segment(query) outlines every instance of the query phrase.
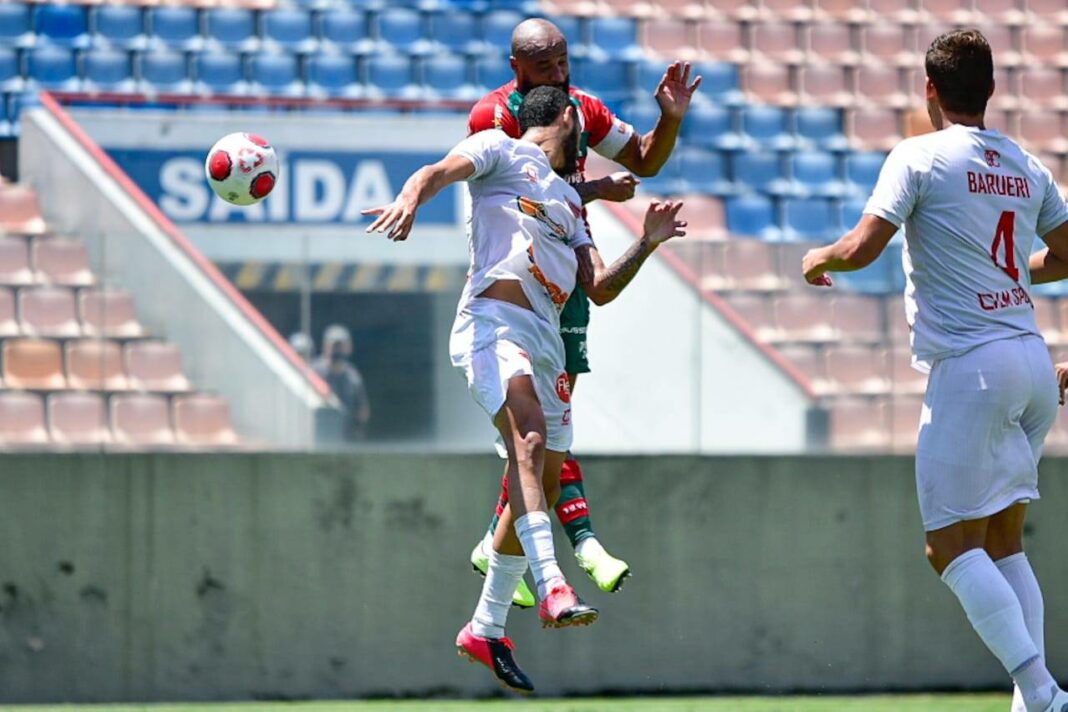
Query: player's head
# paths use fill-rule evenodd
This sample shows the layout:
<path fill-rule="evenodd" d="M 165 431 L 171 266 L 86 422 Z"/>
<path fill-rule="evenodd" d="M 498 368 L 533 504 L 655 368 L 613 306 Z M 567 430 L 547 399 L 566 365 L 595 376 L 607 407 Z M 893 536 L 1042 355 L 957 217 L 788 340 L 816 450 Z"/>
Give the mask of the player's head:
<path fill-rule="evenodd" d="M 944 125 L 943 115 L 948 113 L 965 117 L 980 118 L 984 115 L 987 103 L 995 88 L 993 61 L 990 45 L 980 31 L 972 29 L 948 32 L 935 39 L 926 53 L 925 64 L 927 79 L 927 103 L 931 121 L 940 130 Z"/>
<path fill-rule="evenodd" d="M 350 356 L 353 350 L 353 346 L 351 336 L 349 331 L 345 326 L 338 324 L 334 324 L 327 327 L 324 331 L 322 349 L 323 354 L 332 360 L 337 361 L 343 360 Z"/>
<path fill-rule="evenodd" d="M 570 98 L 566 92 L 556 87 L 540 86 L 532 89 L 525 95 L 518 112 L 521 135 L 527 137 L 528 133 L 535 134 L 531 139 L 540 145 L 547 155 L 554 171 L 563 176 L 571 175 L 577 171 L 580 135 L 579 126 Z"/>
<path fill-rule="evenodd" d="M 516 78 L 517 90 L 524 95 L 536 86 L 553 86 L 568 92 L 570 73 L 566 38 L 556 25 L 544 19 L 533 18 L 524 21 L 515 27 L 512 35 L 510 63 Z"/>

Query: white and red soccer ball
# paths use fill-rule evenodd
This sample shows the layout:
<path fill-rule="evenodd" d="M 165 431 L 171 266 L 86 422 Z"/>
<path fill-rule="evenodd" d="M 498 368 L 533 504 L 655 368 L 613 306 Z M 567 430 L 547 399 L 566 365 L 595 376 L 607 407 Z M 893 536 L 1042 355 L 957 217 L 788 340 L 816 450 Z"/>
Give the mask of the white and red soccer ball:
<path fill-rule="evenodd" d="M 220 198 L 235 205 L 245 206 L 257 203 L 269 194 L 276 184 L 279 172 L 278 159 L 273 147 L 263 138 L 255 134 L 238 132 L 226 135 L 211 148 L 206 159 L 205 170 L 209 185 Z"/>

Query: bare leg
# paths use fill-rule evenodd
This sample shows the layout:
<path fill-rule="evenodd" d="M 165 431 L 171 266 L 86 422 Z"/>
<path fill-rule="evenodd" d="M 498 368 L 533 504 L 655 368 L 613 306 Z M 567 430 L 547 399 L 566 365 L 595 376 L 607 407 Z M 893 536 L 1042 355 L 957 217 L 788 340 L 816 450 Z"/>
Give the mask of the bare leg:
<path fill-rule="evenodd" d="M 494 550 L 500 553 L 511 555 L 522 555 L 522 548 L 513 526 L 514 520 L 523 515 L 514 513 L 511 500 L 501 515 L 494 537 Z M 542 480 L 542 486 L 547 507 L 554 506 L 559 496 L 560 490 L 559 478 L 560 470 L 567 453 L 552 451 L 546 451 L 545 455 Z M 512 489 L 514 478 L 511 469 L 509 467 L 509 489 Z"/>

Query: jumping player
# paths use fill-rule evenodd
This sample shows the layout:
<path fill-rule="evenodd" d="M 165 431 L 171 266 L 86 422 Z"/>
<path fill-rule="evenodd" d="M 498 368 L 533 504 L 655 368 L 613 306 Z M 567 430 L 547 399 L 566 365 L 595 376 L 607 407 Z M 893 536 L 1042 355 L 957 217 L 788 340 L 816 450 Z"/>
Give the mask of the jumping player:
<path fill-rule="evenodd" d="M 889 155 L 859 224 L 835 244 L 808 252 L 802 262 L 808 283 L 830 287 L 829 272 L 857 270 L 873 262 L 900 227 L 905 226 L 906 316 L 910 325 L 914 364 L 931 372 L 920 421 L 916 463 L 917 488 L 930 563 L 959 600 L 972 626 L 1016 683 L 1014 709 L 1029 712 L 1068 712 L 1068 697 L 1051 676 L 1044 658 L 1042 593 L 1022 547 L 1027 504 L 1039 497 L 1037 464 L 1057 409 L 1057 382 L 1047 349 L 1038 329 L 1029 293 L 1031 278 L 1026 267 L 1036 235 L 1063 261 L 1068 261 L 1068 211 L 1050 171 L 1011 140 L 983 123 L 986 106 L 994 88 L 991 46 L 978 30 L 949 32 L 935 39 L 925 55 L 927 105 L 936 132 L 904 140 Z"/>
<path fill-rule="evenodd" d="M 545 19 L 531 19 L 518 24 L 513 33 L 510 62 L 516 78 L 485 96 L 470 112 L 469 134 L 496 128 L 515 138 L 521 134 L 516 111 L 526 93 L 536 86 L 554 86 L 568 92 L 579 116 L 582 138 L 577 170 L 565 177 L 578 192 L 584 204 L 596 199 L 620 202 L 632 199 L 638 181 L 629 171 L 618 172 L 599 180 L 587 181 L 584 173 L 588 148 L 643 177 L 657 175 L 671 154 L 692 96 L 700 84 L 700 76 L 690 83 L 690 65 L 677 62 L 669 66 L 654 95 L 662 110 L 658 125 L 644 137 L 618 118 L 597 98 L 570 86 L 567 40 L 556 26 Z M 616 591 L 631 571 L 627 563 L 610 555 L 598 541 L 591 522 L 581 468 L 570 452 L 561 471 L 562 494 L 555 511 L 575 551 L 577 562 L 602 591 Z M 561 335 L 565 346 L 566 370 L 572 393 L 579 374 L 589 372 L 586 335 L 589 318 L 589 303 L 581 286 L 574 290 L 561 315 Z M 494 532 L 508 501 L 507 480 L 505 476 L 494 517 L 485 536 L 472 550 L 471 561 L 474 570 L 485 573 Z M 513 601 L 519 607 L 533 607 L 535 598 L 521 579 Z"/>
<path fill-rule="evenodd" d="M 560 469 L 571 442 L 570 395 L 559 328 L 559 313 L 578 280 L 595 303 L 606 304 L 618 295 L 661 242 L 684 233 L 685 223 L 676 220 L 681 203 L 652 203 L 646 214 L 644 236 L 608 268 L 604 265 L 586 230 L 578 194 L 559 176 L 574 172 L 580 139 L 579 119 L 565 92 L 552 86 L 529 91 L 518 111 L 522 137 L 516 140 L 497 130 L 466 138 L 438 163 L 421 168 L 409 178 L 394 203 L 364 212 L 379 216 L 367 230 L 387 233 L 392 240 L 406 240 L 419 207 L 450 183 L 467 180 L 472 196 L 470 277 L 463 291 L 450 342 L 452 362 L 466 374 L 472 395 L 492 419 L 507 450 L 507 479 L 513 496 L 497 529 L 482 590 L 473 617 L 455 639 L 459 652 L 489 667 L 503 684 L 520 691 L 531 691 L 534 685 L 513 660 L 511 641 L 503 635 L 512 596 L 529 563 L 537 588 L 543 625 L 557 627 L 588 624 L 595 620 L 598 612 L 577 597 L 557 565 L 548 510 L 558 499 Z"/>

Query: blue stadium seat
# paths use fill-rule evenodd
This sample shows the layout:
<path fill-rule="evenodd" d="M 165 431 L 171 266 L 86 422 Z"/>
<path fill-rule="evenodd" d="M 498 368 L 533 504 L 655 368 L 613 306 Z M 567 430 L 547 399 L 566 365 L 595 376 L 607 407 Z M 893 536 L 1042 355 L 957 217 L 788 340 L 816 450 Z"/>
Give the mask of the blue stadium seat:
<path fill-rule="evenodd" d="M 98 46 L 111 46 L 131 50 L 140 50 L 146 46 L 147 40 L 144 30 L 144 18 L 141 8 L 128 5 L 105 5 L 94 8 L 92 15 L 92 23 L 94 31 L 93 43 Z"/>
<path fill-rule="evenodd" d="M 363 95 L 363 87 L 359 84 L 356 61 L 352 56 L 346 53 L 319 53 L 308 58 L 307 71 L 310 94 L 334 97 L 357 98 Z"/>
<path fill-rule="evenodd" d="M 580 88 L 591 93 L 606 102 L 618 102 L 627 99 L 631 94 L 629 79 L 629 67 L 625 62 L 604 59 L 598 60 L 592 59 L 576 60 L 571 63 L 572 82 Z"/>
<path fill-rule="evenodd" d="M 830 197 L 839 197 L 847 193 L 847 186 L 839 176 L 836 156 L 828 152 L 814 151 L 804 151 L 792 155 L 792 178 L 802 194 L 807 196 Z"/>
<path fill-rule="evenodd" d="M 9 46 L 13 44 L 19 47 L 30 47 L 36 42 L 36 36 L 32 28 L 30 6 L 22 3 L 1 3 L 0 8 L 0 43 Z"/>
<path fill-rule="evenodd" d="M 331 45 L 338 50 L 360 55 L 372 54 L 375 50 L 375 46 L 369 35 L 365 13 L 346 9 L 335 9 L 324 12 L 321 16 L 320 34 L 323 45 Z"/>
<path fill-rule="evenodd" d="M 835 273 L 833 277 L 836 287 L 849 291 L 874 295 L 886 295 L 904 292 L 905 278 L 901 260 L 902 249 L 900 242 L 891 242 L 877 259 L 871 264 L 863 269 L 851 272 Z"/>
<path fill-rule="evenodd" d="M 36 47 L 29 51 L 27 56 L 28 78 L 32 86 L 52 90 L 74 91 L 80 88 L 80 82 L 77 77 L 74 52 L 68 48 L 53 46 Z"/>
<path fill-rule="evenodd" d="M 263 31 L 264 43 L 270 51 L 284 50 L 304 54 L 314 52 L 317 48 L 318 42 L 313 35 L 311 14 L 307 11 L 296 7 L 285 7 L 265 12 L 261 15 Z"/>
<path fill-rule="evenodd" d="M 846 155 L 846 181 L 851 192 L 858 196 L 869 196 L 876 183 L 882 166 L 886 157 L 886 153 L 876 152 L 853 152 Z"/>
<path fill-rule="evenodd" d="M 193 56 L 193 64 L 197 85 L 197 93 L 208 94 L 225 94 L 242 95 L 248 92 L 248 86 L 244 79 L 240 56 L 236 54 L 223 52 L 205 52 Z"/>
<path fill-rule="evenodd" d="M 511 10 L 490 11 L 482 19 L 483 31 L 483 38 L 488 50 L 506 56 L 510 53 L 511 37 L 513 30 L 524 18 L 522 14 Z"/>
<path fill-rule="evenodd" d="M 727 108 L 708 103 L 692 106 L 683 123 L 682 131 L 686 140 L 697 145 L 716 148 L 722 150 L 737 150 L 743 147 L 742 137 L 734 131 L 731 113 Z"/>
<path fill-rule="evenodd" d="M 222 48 L 250 53 L 258 50 L 260 42 L 256 32 L 254 13 L 250 10 L 239 8 L 215 8 L 206 11 L 206 24 L 208 40 L 217 48 Z"/>
<path fill-rule="evenodd" d="M 479 59 L 476 64 L 476 75 L 477 85 L 487 90 L 495 89 L 509 82 L 514 79 L 514 74 L 507 61 L 503 59 L 498 55 L 489 55 Z"/>
<path fill-rule="evenodd" d="M 91 91 L 127 93 L 136 91 L 137 87 L 133 76 L 129 52 L 112 48 L 101 48 L 87 51 L 83 57 L 85 91 Z"/>
<path fill-rule="evenodd" d="M 800 141 L 804 145 L 825 150 L 836 151 L 843 151 L 848 149 L 849 144 L 842 128 L 843 123 L 841 110 L 825 107 L 802 107 L 796 111 L 797 131 Z"/>
<path fill-rule="evenodd" d="M 748 141 L 764 149 L 777 150 L 789 150 L 795 147 L 796 141 L 790 129 L 788 111 L 781 108 L 762 105 L 750 105 L 743 108 L 741 117 L 742 131 Z"/>
<path fill-rule="evenodd" d="M 793 186 L 784 174 L 782 162 L 778 154 L 770 151 L 744 151 L 733 154 L 732 164 L 734 180 L 743 191 L 765 193 L 773 195 L 787 195 L 793 193 Z"/>
<path fill-rule="evenodd" d="M 841 206 L 841 223 L 844 230 L 849 230 L 856 226 L 860 220 L 867 202 L 866 198 L 844 200 Z"/>
<path fill-rule="evenodd" d="M 250 75 L 254 90 L 274 96 L 299 97 L 304 95 L 304 85 L 301 80 L 298 62 L 295 54 L 258 52 L 250 58 Z"/>
<path fill-rule="evenodd" d="M 184 94 L 192 92 L 193 86 L 189 78 L 189 74 L 185 55 L 179 52 L 163 50 L 155 52 L 148 52 L 140 55 L 140 77 L 142 84 L 142 91 L 149 93 Z"/>
<path fill-rule="evenodd" d="M 702 82 L 697 95 L 710 99 L 716 104 L 739 105 L 745 103 L 745 96 L 740 86 L 740 80 L 737 67 L 733 64 L 726 62 L 715 62 L 707 61 L 696 63 L 691 73 L 691 77 L 702 76 Z"/>
<path fill-rule="evenodd" d="M 736 193 L 735 187 L 727 175 L 726 162 L 720 152 L 706 150 L 694 147 L 677 148 L 679 170 L 687 185 L 687 189 L 679 192 L 695 192 L 723 197 Z"/>
<path fill-rule="evenodd" d="M 592 19 L 590 23 L 590 51 L 592 57 L 631 61 L 638 59 L 642 56 L 642 50 L 638 45 L 636 21 L 632 18 L 615 16 L 617 17 L 597 17 Z"/>
<path fill-rule="evenodd" d="M 150 31 L 149 43 L 156 48 L 167 48 L 184 51 L 198 51 L 203 45 L 204 39 L 200 33 L 199 18 L 196 8 L 185 6 L 163 6 L 148 9 L 148 23 Z"/>
<path fill-rule="evenodd" d="M 34 26 L 38 36 L 38 43 L 46 42 L 70 47 L 83 48 L 87 46 L 89 42 L 87 12 L 85 7 L 77 5 L 42 4 L 35 7 L 34 18 Z"/>
<path fill-rule="evenodd" d="M 740 196 L 726 199 L 727 230 L 733 235 L 755 237 L 768 240 L 777 240 L 781 238 L 781 232 L 776 223 L 774 203 L 765 196 L 752 194 Z"/>
<path fill-rule="evenodd" d="M 8 95 L 4 94 L 0 94 L 0 138 L 11 138 L 17 135 L 10 108 L 11 102 Z"/>
<path fill-rule="evenodd" d="M 569 58 L 582 58 L 588 56 L 589 47 L 586 43 L 584 30 L 585 20 L 577 15 L 557 15 L 552 19 L 566 39 L 568 44 Z M 534 14 L 540 14 L 537 10 Z"/>
<path fill-rule="evenodd" d="M 17 52 L 11 47 L 0 46 L 0 91 L 4 94 L 21 91 L 25 83 L 21 76 Z"/>
<path fill-rule="evenodd" d="M 475 55 L 481 54 L 487 50 L 480 38 L 480 28 L 477 16 L 471 12 L 447 11 L 432 15 L 430 27 L 430 40 L 439 47 L 443 47 L 453 52 Z"/>
<path fill-rule="evenodd" d="M 785 240 L 800 242 L 827 242 L 838 238 L 842 232 L 836 207 L 832 201 L 824 199 L 788 199 L 783 201 L 783 231 Z"/>
<path fill-rule="evenodd" d="M 478 99 L 481 93 L 468 79 L 468 64 L 461 56 L 454 54 L 443 54 L 429 57 L 425 60 L 423 67 L 424 82 L 436 97 L 455 99 Z"/>
<path fill-rule="evenodd" d="M 667 63 L 658 58 L 644 58 L 636 63 L 636 90 L 641 100 L 652 99 L 668 65 Z"/>
<path fill-rule="evenodd" d="M 639 134 L 644 135 L 654 128 L 660 116 L 660 108 L 654 101 L 641 101 L 629 102 L 621 109 L 620 118 L 632 125 Z"/>
<path fill-rule="evenodd" d="M 681 169 L 683 150 L 680 148 L 675 151 L 656 176 L 642 177 L 639 189 L 642 193 L 651 194 L 659 196 L 672 196 L 685 193 L 692 188 L 684 178 Z"/>
<path fill-rule="evenodd" d="M 388 8 L 377 15 L 378 40 L 386 46 L 381 51 L 394 51 L 417 55 L 427 54 L 431 49 L 431 44 L 423 37 L 422 22 L 422 17 L 419 12 L 406 8 Z"/>
<path fill-rule="evenodd" d="M 419 98 L 420 92 L 419 88 L 414 84 L 411 69 L 411 62 L 406 56 L 400 55 L 385 54 L 371 56 L 366 62 L 368 94 L 377 98 Z"/>

